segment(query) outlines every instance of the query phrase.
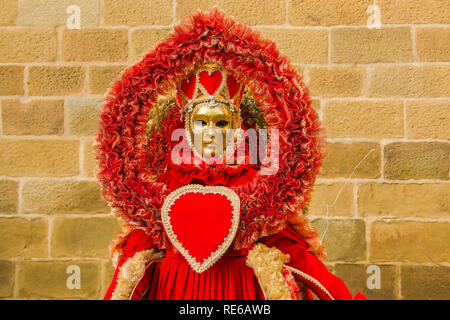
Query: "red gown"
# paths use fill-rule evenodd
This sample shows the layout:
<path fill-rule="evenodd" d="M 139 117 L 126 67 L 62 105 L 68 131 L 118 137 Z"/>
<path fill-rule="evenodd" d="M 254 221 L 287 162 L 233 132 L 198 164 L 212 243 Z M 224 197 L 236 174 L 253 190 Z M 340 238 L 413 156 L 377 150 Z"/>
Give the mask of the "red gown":
<path fill-rule="evenodd" d="M 204 272 L 198 273 L 193 270 L 186 261 L 185 258 L 178 253 L 168 250 L 165 257 L 157 262 L 155 270 L 155 275 L 150 283 L 147 299 L 151 299 L 206 300 L 228 300 L 232 299 L 243 300 L 259 300 L 264 299 L 264 295 L 260 287 L 256 276 L 251 268 L 247 266 L 245 262 L 247 257 L 248 250 L 232 251 L 228 252 L 221 257 L 222 258 Z"/>
<path fill-rule="evenodd" d="M 200 274 L 194 271 L 183 256 L 172 247 L 167 249 L 163 258 L 148 262 L 144 274 L 132 291 L 130 299 L 140 299 L 219 300 L 262 300 L 267 299 L 253 269 L 246 264 L 247 254 L 251 248 L 236 251 L 230 248 L 221 258 L 208 269 Z M 337 277 L 330 273 L 320 260 L 313 254 L 308 251 L 309 244 L 289 225 L 285 229 L 273 235 L 263 237 L 260 241 L 270 247 L 275 247 L 291 256 L 288 264 L 291 268 L 296 283 L 301 287 L 300 299 L 313 299 L 311 290 L 321 299 L 352 299 L 365 298 L 360 292 L 354 298 L 342 281 Z M 173 190 L 187 183 L 199 183 L 211 185 L 224 185 L 228 186 L 240 183 L 245 179 L 251 178 L 256 171 L 242 164 L 240 167 L 223 171 L 212 178 L 197 168 L 193 167 L 184 171 L 172 169 L 158 179 L 163 181 Z M 123 263 L 137 252 L 142 250 L 154 248 L 152 241 L 143 230 L 136 229 L 129 236 L 122 248 L 123 256 L 119 262 L 112 282 L 104 298 L 110 300 L 117 283 L 118 274 Z"/>

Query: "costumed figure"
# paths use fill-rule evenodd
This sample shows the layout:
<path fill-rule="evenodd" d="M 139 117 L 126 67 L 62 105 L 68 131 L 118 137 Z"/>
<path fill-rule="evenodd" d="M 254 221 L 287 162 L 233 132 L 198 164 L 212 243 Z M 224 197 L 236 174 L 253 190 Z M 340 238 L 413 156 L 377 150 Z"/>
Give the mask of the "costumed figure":
<path fill-rule="evenodd" d="M 116 271 L 104 299 L 313 299 L 313 292 L 319 299 L 344 299 L 365 298 L 361 293 L 353 296 L 341 280 L 329 272 L 321 261 L 326 255 L 317 233 L 305 215 L 313 184 L 320 169 L 325 148 L 321 125 L 314 110 L 306 87 L 287 58 L 279 53 L 273 41 L 264 38 L 261 33 L 228 17 L 215 8 L 207 12 L 197 12 L 175 28 L 174 32 L 144 56 L 142 60 L 126 70 L 109 91 L 100 114 L 100 127 L 95 146 L 97 162 L 96 175 L 102 187 L 102 195 L 122 222 L 124 231 L 115 237 L 110 249 Z"/>

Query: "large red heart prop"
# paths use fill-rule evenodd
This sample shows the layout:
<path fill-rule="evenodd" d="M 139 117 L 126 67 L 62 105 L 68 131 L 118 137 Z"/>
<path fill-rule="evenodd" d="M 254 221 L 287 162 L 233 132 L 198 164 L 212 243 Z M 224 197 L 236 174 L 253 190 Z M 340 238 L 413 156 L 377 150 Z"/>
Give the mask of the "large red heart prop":
<path fill-rule="evenodd" d="M 207 269 L 221 257 L 231 245 L 238 228 L 240 213 L 240 201 L 238 195 L 230 189 L 223 186 L 212 186 L 188 185 L 175 190 L 167 196 L 161 209 L 162 221 L 167 235 L 174 246 L 186 259 L 194 270 L 200 273 Z"/>

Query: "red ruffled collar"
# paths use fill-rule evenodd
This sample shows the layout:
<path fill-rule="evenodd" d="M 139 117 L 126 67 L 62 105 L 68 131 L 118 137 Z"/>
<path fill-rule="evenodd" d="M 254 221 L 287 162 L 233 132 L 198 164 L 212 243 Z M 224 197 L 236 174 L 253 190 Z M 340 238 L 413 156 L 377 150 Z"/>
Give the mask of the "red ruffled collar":
<path fill-rule="evenodd" d="M 242 164 L 231 165 L 222 163 L 207 163 L 199 158 L 191 152 L 187 152 L 184 157 L 189 158 L 192 162 L 190 165 L 185 163 L 177 164 L 172 161 L 171 152 L 166 155 L 167 171 L 156 179 L 166 184 L 170 191 L 185 185 L 194 183 L 204 185 L 223 185 L 228 187 L 241 185 L 253 179 L 257 172 L 254 164 L 249 164 L 249 150 L 244 140 L 241 147 L 245 148 L 245 159 Z M 190 150 L 188 143 L 182 143 L 177 146 L 182 147 L 186 150 Z M 179 142 L 171 142 L 170 144 L 172 148 Z M 174 130 L 181 127 L 177 125 L 169 134 Z M 199 161 L 195 163 L 194 158 Z M 184 156 L 180 154 L 179 156 Z"/>
<path fill-rule="evenodd" d="M 164 174 L 158 177 L 158 181 L 164 182 L 168 187 L 170 191 L 171 191 L 184 185 L 190 184 L 215 185 L 223 185 L 228 187 L 240 185 L 247 182 L 253 178 L 257 171 L 253 166 L 244 164 L 234 167 L 223 165 L 217 168 L 202 163 L 202 165 L 174 165 Z"/>

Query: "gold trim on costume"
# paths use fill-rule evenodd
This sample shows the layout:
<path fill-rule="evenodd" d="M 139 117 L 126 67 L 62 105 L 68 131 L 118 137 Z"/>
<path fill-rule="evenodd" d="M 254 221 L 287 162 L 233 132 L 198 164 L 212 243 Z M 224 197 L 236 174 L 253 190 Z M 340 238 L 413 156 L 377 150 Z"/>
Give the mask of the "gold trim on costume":
<path fill-rule="evenodd" d="M 227 250 L 231 244 L 236 234 L 238 228 L 240 216 L 240 200 L 237 194 L 232 190 L 224 186 L 205 186 L 194 184 L 190 184 L 177 189 L 168 195 L 165 200 L 161 210 L 161 217 L 164 227 L 169 238 L 174 246 L 186 259 L 193 270 L 200 273 L 206 270 L 218 260 Z M 201 194 L 212 193 L 225 195 L 231 203 L 233 209 L 232 212 L 233 216 L 232 221 L 232 225 L 227 236 L 217 250 L 201 263 L 196 261 L 178 240 L 173 231 L 170 221 L 170 209 L 177 199 L 188 193 L 203 193 Z"/>
<path fill-rule="evenodd" d="M 114 269 L 116 269 L 119 261 L 121 257 L 120 253 L 116 251 L 113 254 L 111 261 L 112 263 L 112 267 L 113 265 Z"/>
<path fill-rule="evenodd" d="M 131 298 L 132 293 L 137 285 L 144 275 L 146 268 L 146 263 L 150 261 L 159 259 L 163 257 L 163 252 L 157 252 L 153 249 L 136 252 L 132 257 L 128 258 L 126 262 L 121 266 L 117 279 L 116 285 L 111 296 L 111 300 L 127 300 Z"/>
<path fill-rule="evenodd" d="M 246 263 L 249 267 L 253 268 L 266 299 L 271 300 L 291 300 L 290 290 L 281 271 L 285 263 L 289 261 L 290 256 L 273 247 L 269 247 L 261 243 L 258 243 L 249 251 Z"/>
<path fill-rule="evenodd" d="M 312 282 L 313 283 L 327 295 L 331 300 L 335 300 L 331 294 L 329 292 L 319 281 L 305 273 L 297 269 L 287 265 L 285 267 L 292 272 L 303 278 Z"/>

